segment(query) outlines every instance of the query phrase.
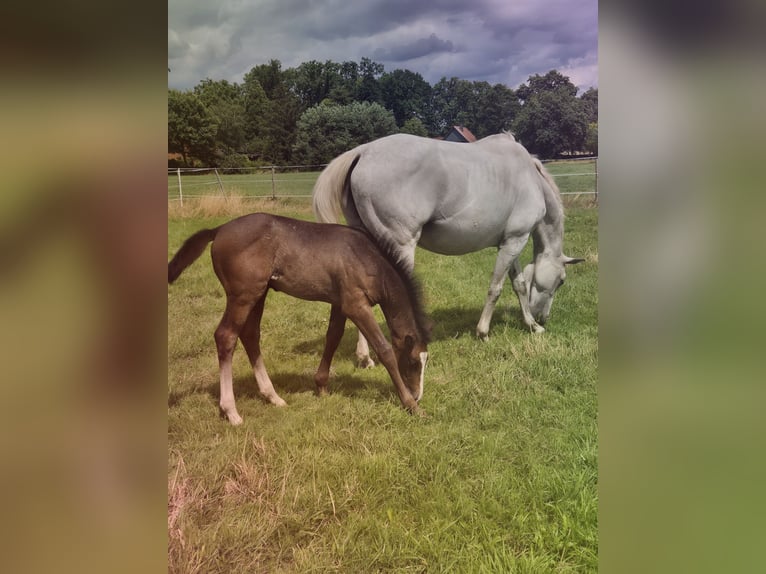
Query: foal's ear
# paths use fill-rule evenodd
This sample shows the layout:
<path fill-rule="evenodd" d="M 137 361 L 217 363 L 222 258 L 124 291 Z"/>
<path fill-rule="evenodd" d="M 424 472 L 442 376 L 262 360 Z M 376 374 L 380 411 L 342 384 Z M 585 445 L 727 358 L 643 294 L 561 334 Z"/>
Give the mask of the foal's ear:
<path fill-rule="evenodd" d="M 563 256 L 563 261 L 564 265 L 567 265 L 579 263 L 585 261 L 585 259 L 583 258 L 572 258 L 565 256 Z"/>

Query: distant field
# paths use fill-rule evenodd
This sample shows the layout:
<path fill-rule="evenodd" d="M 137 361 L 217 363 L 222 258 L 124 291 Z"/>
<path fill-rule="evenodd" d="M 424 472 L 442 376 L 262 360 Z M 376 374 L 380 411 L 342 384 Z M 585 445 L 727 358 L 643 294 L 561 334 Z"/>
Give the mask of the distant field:
<path fill-rule="evenodd" d="M 225 195 L 252 197 L 291 196 L 310 196 L 319 171 L 300 172 L 290 171 L 274 174 L 273 182 L 271 172 L 267 170 L 244 174 L 219 174 Z M 546 163 L 546 168 L 556 177 L 556 181 L 562 193 L 586 193 L 595 191 L 595 162 L 591 160 L 563 161 Z M 221 186 L 213 172 L 202 172 L 195 174 L 181 174 L 181 187 L 184 198 L 192 198 L 202 196 L 221 195 Z M 168 175 L 168 199 L 174 201 L 179 199 L 179 188 L 178 177 L 174 172 Z"/>
<path fill-rule="evenodd" d="M 213 334 L 223 311 L 223 294 L 206 253 L 168 289 L 168 571 L 177 573 L 432 572 L 595 572 L 597 568 L 597 398 L 598 210 L 580 204 L 567 208 L 566 254 L 585 257 L 587 261 L 568 270 L 567 282 L 556 297 L 546 334 L 532 335 L 523 328 L 517 301 L 507 284 L 496 311 L 487 344 L 473 335 L 494 263 L 495 249 L 454 258 L 418 250 L 416 272 L 423 282 L 427 311 L 435 322 L 422 404 L 429 418 L 412 418 L 401 409 L 392 384 L 383 367 L 362 371 L 354 368 L 355 329 L 349 325 L 334 362 L 328 398 L 314 396 L 313 374 L 319 363 L 330 305 L 295 300 L 280 293 L 269 293 L 263 320 L 262 345 L 266 364 L 277 390 L 290 406 L 281 410 L 262 402 L 241 344 L 235 355 L 235 393 L 244 424 L 235 428 L 217 417 L 218 369 Z M 218 202 L 170 210 L 168 258 L 193 231 L 222 223 L 238 213 L 259 210 L 312 220 L 309 199 L 289 199 Z M 316 174 L 290 174 L 284 188 L 309 193 Z M 584 161 L 548 166 L 551 171 L 589 170 Z M 237 188 L 251 189 L 240 179 Z"/>

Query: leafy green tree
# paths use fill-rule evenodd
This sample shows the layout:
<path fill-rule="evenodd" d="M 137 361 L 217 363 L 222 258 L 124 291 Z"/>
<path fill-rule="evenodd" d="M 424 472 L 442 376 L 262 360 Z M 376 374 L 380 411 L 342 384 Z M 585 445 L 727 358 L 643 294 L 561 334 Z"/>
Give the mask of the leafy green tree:
<path fill-rule="evenodd" d="M 590 88 L 579 97 L 583 105 L 584 111 L 589 123 L 598 123 L 598 89 L 594 88 Z"/>
<path fill-rule="evenodd" d="M 515 134 L 524 146 L 532 153 L 545 158 L 555 157 L 566 151 L 573 152 L 584 149 L 588 120 L 585 109 L 581 101 L 576 97 L 577 89 L 567 78 L 554 70 L 543 76 L 536 75 L 529 78 L 529 83 L 519 87 L 516 92 L 523 101 L 522 108 L 514 123 Z"/>
<path fill-rule="evenodd" d="M 400 133 L 405 133 L 424 137 L 428 137 L 428 131 L 422 121 L 416 117 L 412 117 L 404 122 L 404 123 L 400 129 Z"/>
<path fill-rule="evenodd" d="M 265 150 L 265 138 L 266 124 L 268 120 L 267 116 L 270 110 L 270 103 L 263 88 L 255 75 L 246 74 L 242 88 L 245 123 L 244 127 L 246 142 L 246 150 L 251 156 L 262 157 Z"/>
<path fill-rule="evenodd" d="M 587 134 L 585 144 L 585 148 L 587 152 L 594 155 L 598 155 L 598 123 L 594 122 L 588 125 Z"/>
<path fill-rule="evenodd" d="M 345 106 L 325 104 L 310 108 L 301 115 L 297 125 L 297 135 L 293 150 L 295 161 L 313 165 L 327 163 L 336 156 L 356 146 L 397 132 L 397 127 L 392 113 L 376 103 L 362 102 L 355 102 Z"/>
<path fill-rule="evenodd" d="M 444 76 L 432 87 L 432 95 L 426 124 L 430 134 L 444 134 L 449 127 L 455 125 L 464 125 L 473 129 L 470 120 L 474 115 L 473 111 L 476 104 L 473 99 L 473 90 L 471 82 L 454 77 L 448 79 Z"/>
<path fill-rule="evenodd" d="M 215 137 L 218 127 L 214 119 L 198 96 L 191 92 L 174 90 L 170 89 L 168 93 L 168 152 L 173 153 L 180 153 L 186 166 L 191 164 L 195 158 L 206 165 L 211 165 L 215 158 Z"/>
<path fill-rule="evenodd" d="M 431 87 L 420 74 L 405 70 L 397 69 L 390 73 L 384 73 L 379 80 L 383 105 L 393 113 L 398 126 L 403 126 L 408 119 L 415 118 L 422 120 L 426 117 L 428 103 L 430 98 Z"/>
<path fill-rule="evenodd" d="M 384 71 L 384 66 L 367 58 L 362 58 L 359 65 L 359 81 L 356 96 L 356 100 L 361 102 L 382 103 L 382 98 L 381 89 L 379 83 L 379 79 Z"/>
<path fill-rule="evenodd" d="M 357 88 L 359 81 L 359 65 L 353 61 L 347 61 L 339 64 L 338 74 L 339 76 L 337 84 L 332 86 L 328 95 L 328 99 L 337 104 L 344 105 L 351 103 L 356 96 Z"/>
<path fill-rule="evenodd" d="M 246 130 L 246 118 L 243 91 L 242 87 L 224 80 L 216 81 L 204 79 L 192 90 L 203 103 L 218 126 L 215 138 L 217 148 L 225 155 L 245 150 L 247 141 Z"/>
<path fill-rule="evenodd" d="M 245 91 L 252 96 L 253 107 L 247 110 L 250 127 L 250 149 L 258 155 L 262 161 L 273 163 L 284 163 L 290 161 L 297 120 L 300 114 L 301 107 L 297 96 L 291 92 L 287 83 L 289 76 L 282 71 L 280 60 L 271 60 L 268 64 L 260 65 L 253 68 L 244 77 Z M 261 97 L 258 85 L 265 96 L 265 102 Z"/>
<path fill-rule="evenodd" d="M 286 82 L 291 93 L 295 95 L 303 110 L 318 104 L 330 97 L 336 87 L 342 83 L 340 72 L 341 65 L 329 60 L 323 63 L 313 60 L 301 64 L 296 68 L 292 68 L 286 71 Z"/>
<path fill-rule="evenodd" d="M 465 123 L 478 138 L 499 133 L 512 128 L 513 121 L 519 113 L 521 107 L 515 92 L 506 86 L 499 84 L 491 86 L 485 82 L 474 82 L 474 90 L 476 105 L 473 117 L 467 119 Z"/>

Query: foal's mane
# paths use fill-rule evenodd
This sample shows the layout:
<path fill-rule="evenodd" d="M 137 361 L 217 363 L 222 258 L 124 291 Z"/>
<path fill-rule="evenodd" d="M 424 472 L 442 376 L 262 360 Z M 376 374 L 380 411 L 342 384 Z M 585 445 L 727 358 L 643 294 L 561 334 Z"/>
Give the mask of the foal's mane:
<path fill-rule="evenodd" d="M 419 337 L 423 343 L 428 344 L 430 341 L 430 323 L 424 310 L 423 302 L 422 287 L 419 281 L 412 271 L 407 268 L 398 256 L 392 244 L 378 240 L 374 237 L 365 229 L 359 228 L 372 242 L 378 249 L 402 281 L 412 308 L 414 318 Z"/>

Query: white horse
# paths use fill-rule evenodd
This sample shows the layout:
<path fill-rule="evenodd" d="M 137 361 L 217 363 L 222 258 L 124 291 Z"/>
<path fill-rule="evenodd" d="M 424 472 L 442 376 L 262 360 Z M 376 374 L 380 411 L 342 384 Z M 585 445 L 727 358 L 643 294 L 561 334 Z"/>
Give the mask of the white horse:
<path fill-rule="evenodd" d="M 532 332 L 540 333 L 549 316 L 555 291 L 565 282 L 565 265 L 582 261 L 563 255 L 564 213 L 558 189 L 549 173 L 510 133 L 506 132 L 470 144 L 441 141 L 404 134 L 388 136 L 357 147 L 335 158 L 321 173 L 313 189 L 313 207 L 317 221 L 338 223 L 342 212 L 348 225 L 363 228 L 396 253 L 409 270 L 413 268 L 416 245 L 440 254 L 459 255 L 494 246 L 499 249 L 487 298 L 476 329 L 477 336 L 486 341 L 492 315 L 507 274 L 518 297 L 524 321 Z M 518 259 L 531 233 L 533 237 L 534 259 L 522 272 Z M 356 354 L 361 366 L 373 366 L 366 341 L 360 336 Z"/>

